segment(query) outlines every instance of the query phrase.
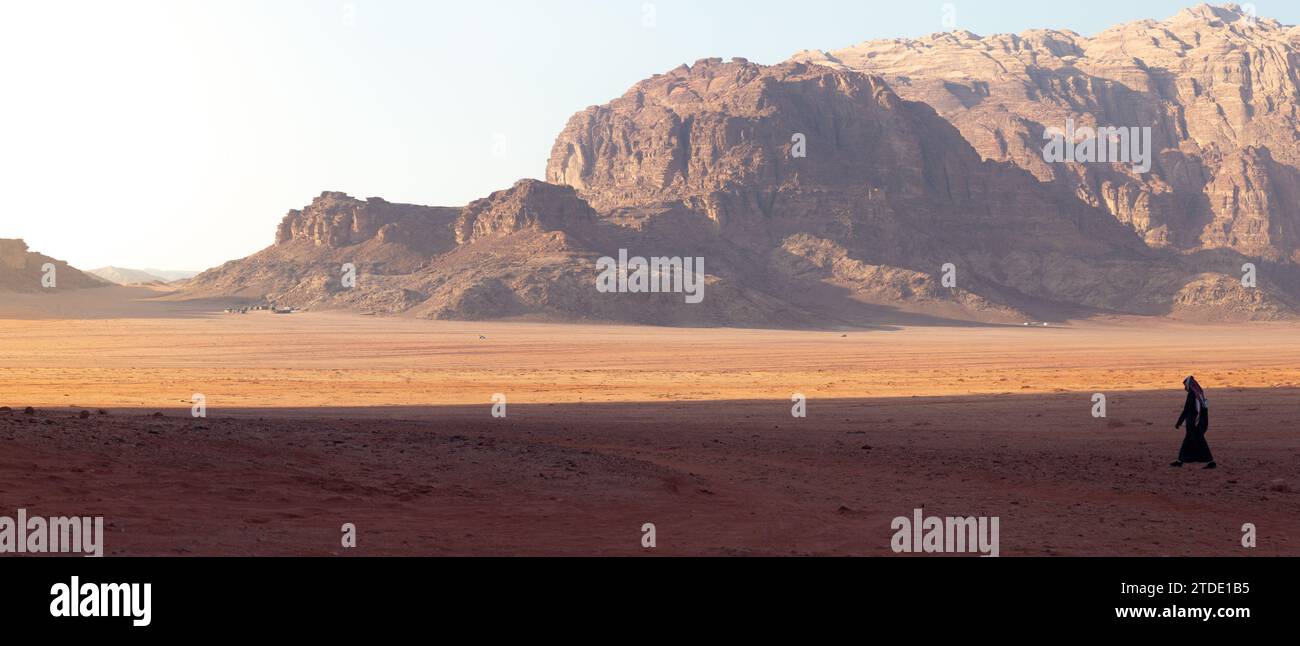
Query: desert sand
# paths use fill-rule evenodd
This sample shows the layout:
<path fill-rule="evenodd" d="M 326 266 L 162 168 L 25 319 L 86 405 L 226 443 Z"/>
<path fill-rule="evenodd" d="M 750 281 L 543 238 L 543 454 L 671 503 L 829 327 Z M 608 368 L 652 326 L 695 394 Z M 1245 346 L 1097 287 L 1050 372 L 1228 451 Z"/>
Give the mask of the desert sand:
<path fill-rule="evenodd" d="M 1293 324 L 1206 326 L 1146 320 L 1093 321 L 1045 328 L 979 326 L 807 332 L 425 321 L 326 313 L 224 315 L 201 306 L 149 303 L 78 319 L 15 308 L 0 326 L 0 418 L 0 509 L 104 516 L 110 529 L 106 553 L 117 555 L 605 555 L 889 555 L 890 521 L 922 506 L 928 514 L 1001 517 L 1002 555 L 1280 555 L 1300 550 L 1300 433 L 1300 347 Z M 1221 470 L 1169 469 L 1183 435 L 1172 428 L 1182 403 L 1181 378 L 1194 372 L 1210 391 L 1213 415 L 1210 436 Z M 338 540 L 343 522 L 358 526 L 358 548 L 344 551 Z M 1259 548 L 1245 551 L 1239 542 L 1245 522 L 1259 527 Z M 659 546 L 646 551 L 640 543 L 643 523 L 655 523 Z M 808 396 L 808 418 L 790 416 L 794 393 Z M 1092 417 L 1092 394 L 1107 394 L 1108 418 Z M 207 397 L 207 418 L 190 418 L 193 393 Z M 492 418 L 492 395 L 507 395 L 507 418 Z"/>
<path fill-rule="evenodd" d="M 1178 389 L 1183 377 L 1194 372 L 1213 389 L 1300 387 L 1300 328 L 1290 323 L 1200 325 L 1136 318 L 1043 327 L 1003 326 L 922 327 L 816 332 L 513 323 L 443 322 L 330 313 L 225 315 L 211 305 L 155 300 L 119 301 L 107 290 L 85 290 L 104 300 L 104 308 L 94 309 L 84 302 L 45 308 L 45 318 L 15 318 L 0 307 L 0 393 L 22 405 L 100 407 L 188 407 L 193 393 L 205 394 L 211 409 L 424 406 L 489 403 L 493 394 L 502 393 L 516 404 L 757 400 L 788 401 L 796 391 L 814 399 L 1053 393 L 1102 393 Z M 67 318 L 78 306 L 95 318 Z"/>

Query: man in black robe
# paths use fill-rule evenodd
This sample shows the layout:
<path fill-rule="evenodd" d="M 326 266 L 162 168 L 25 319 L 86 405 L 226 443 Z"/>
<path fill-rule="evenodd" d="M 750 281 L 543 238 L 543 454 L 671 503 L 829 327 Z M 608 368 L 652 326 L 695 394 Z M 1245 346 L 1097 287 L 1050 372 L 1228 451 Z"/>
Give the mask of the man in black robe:
<path fill-rule="evenodd" d="M 1184 381 L 1187 397 L 1183 411 L 1175 428 L 1181 428 L 1185 422 L 1187 426 L 1185 438 L 1177 461 L 1171 464 L 1172 467 L 1181 467 L 1186 463 L 1208 463 L 1205 469 L 1215 469 L 1217 466 L 1205 437 L 1209 425 L 1208 401 L 1203 390 L 1194 377 L 1190 376 Z"/>

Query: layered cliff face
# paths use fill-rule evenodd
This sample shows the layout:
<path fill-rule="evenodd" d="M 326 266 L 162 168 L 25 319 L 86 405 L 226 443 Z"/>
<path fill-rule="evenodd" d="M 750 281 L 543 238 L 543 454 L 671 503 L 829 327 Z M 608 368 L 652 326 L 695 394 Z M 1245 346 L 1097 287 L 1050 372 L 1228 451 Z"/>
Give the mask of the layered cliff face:
<path fill-rule="evenodd" d="M 577 198 L 572 189 L 533 180 L 521 180 L 512 189 L 497 192 L 487 198 L 476 201 L 465 208 L 458 217 L 455 227 L 456 244 L 470 243 L 491 237 L 507 236 L 525 229 L 559 231 L 578 233 L 590 229 L 597 224 L 599 216 L 587 203 Z"/>
<path fill-rule="evenodd" d="M 597 208 L 614 213 L 673 207 L 713 224 L 713 236 L 742 248 L 810 259 L 806 237 L 820 239 L 848 262 L 881 269 L 891 276 L 925 277 L 932 285 L 925 289 L 875 289 L 871 271 L 838 272 L 846 262 L 776 264 L 786 270 L 821 268 L 823 281 L 845 287 L 864 300 L 902 306 L 958 306 L 977 318 L 999 310 L 1008 317 L 1083 309 L 1147 313 L 1169 308 L 1180 279 L 1197 275 L 1178 259 L 1150 251 L 1135 234 L 1102 210 L 1011 165 L 984 160 L 953 127 L 926 105 L 902 100 L 883 79 L 825 66 L 794 63 L 770 67 L 713 59 L 641 82 L 623 97 L 575 116 L 557 140 L 548 168 L 549 181 L 569 184 Z M 934 289 L 943 266 L 952 265 L 958 290 Z"/>
<path fill-rule="evenodd" d="M 430 257 L 455 247 L 453 224 L 460 210 L 391 203 L 375 197 L 364 201 L 337 192 L 325 192 L 304 209 L 290 211 L 278 226 L 273 245 L 254 255 L 205 272 L 188 281 L 186 292 L 197 297 L 233 296 L 255 301 L 271 300 L 304 307 L 327 304 L 343 296 L 358 296 L 353 290 L 344 291 L 342 277 L 348 264 L 359 274 L 371 277 L 374 288 L 384 283 L 387 277 L 408 275 L 428 265 Z M 368 295 L 371 308 L 384 311 L 402 311 L 421 301 L 400 287 L 386 287 Z M 338 306 L 349 306 L 345 299 Z"/>
<path fill-rule="evenodd" d="M 402 314 L 435 319 L 495 319 L 521 317 L 561 321 L 618 321 L 657 325 L 815 326 L 820 323 L 817 312 L 802 312 L 780 299 L 764 294 L 762 280 L 742 277 L 761 260 L 710 253 L 708 259 L 738 280 L 722 280 L 705 267 L 708 300 L 698 306 L 687 304 L 680 293 L 634 294 L 602 293 L 596 289 L 597 261 L 604 256 L 617 256 L 620 249 L 647 249 L 672 253 L 688 247 L 694 252 L 727 247 L 716 240 L 695 240 L 681 247 L 682 230 L 674 232 L 668 242 L 656 232 L 621 226 L 601 217 L 571 188 L 525 179 L 514 186 L 461 209 L 425 209 L 414 214 L 401 231 L 423 228 L 438 232 L 435 243 L 423 246 L 381 235 L 387 224 L 371 225 L 375 237 L 345 244 L 354 221 L 346 218 L 318 219 L 330 211 L 312 207 L 290 214 L 285 223 L 298 226 L 304 216 L 316 215 L 319 222 L 333 222 L 342 231 L 332 235 L 316 235 L 323 230 L 318 223 L 287 229 L 308 233 L 303 237 L 277 237 L 277 243 L 262 252 L 201 274 L 188 282 L 184 292 L 191 297 L 235 296 L 249 301 L 316 309 L 332 308 L 383 314 Z M 326 202 L 336 212 L 351 215 L 361 202 L 339 194 L 325 194 L 314 206 Z M 357 267 L 355 287 L 344 286 L 340 270 L 345 262 Z"/>
<path fill-rule="evenodd" d="M 964 171 L 979 161 L 965 149 L 951 147 L 928 128 L 946 127 L 920 106 L 905 103 L 879 78 L 799 64 L 765 67 L 739 59 L 729 63 L 710 58 L 644 81 L 608 105 L 591 108 L 573 117 L 558 138 L 547 167 L 547 181 L 571 186 L 601 212 L 670 204 L 705 214 L 720 231 L 737 236 L 783 229 L 783 225 L 848 227 L 850 214 L 888 210 L 885 193 L 896 199 L 961 199 L 971 189 Z M 956 185 L 945 175 L 955 166 L 964 170 Z"/>
<path fill-rule="evenodd" d="M 448 249 L 450 241 L 446 231 L 446 211 L 440 213 L 430 207 L 390 203 L 380 198 L 359 200 L 342 193 L 325 192 L 304 209 L 290 211 L 278 227 L 275 241 L 277 245 L 287 245 L 296 242 L 308 242 L 317 247 L 339 249 L 370 242 L 399 245 L 435 251 Z"/>
<path fill-rule="evenodd" d="M 1300 240 L 1289 234 L 1300 222 L 1300 206 L 1270 198 L 1278 172 L 1261 171 L 1240 158 L 1264 155 L 1289 171 L 1300 167 L 1297 110 L 1300 30 L 1250 15 L 1236 5 L 1192 7 L 1165 21 L 1144 21 L 1117 26 L 1089 39 L 1069 31 L 1037 30 L 1021 34 L 982 37 L 966 32 L 941 33 L 926 38 L 873 41 L 841 50 L 801 53 L 792 60 L 881 75 L 902 97 L 927 103 L 953 124 L 985 159 L 1012 162 L 1043 180 L 1059 182 L 1086 203 L 1105 209 L 1155 247 L 1186 249 L 1226 248 L 1276 259 L 1297 258 Z M 1151 172 L 1139 174 L 1123 164 L 1056 164 L 1043 161 L 1044 129 L 1065 127 L 1070 119 L 1079 126 L 1150 127 L 1155 150 Z M 1225 220 L 1239 221 L 1242 235 L 1223 234 Z M 1231 185 L 1238 194 L 1225 200 L 1222 191 Z"/>
<path fill-rule="evenodd" d="M 101 287 L 107 286 L 108 283 L 73 267 L 64 262 L 36 252 L 30 251 L 27 244 L 22 239 L 0 239 L 0 292 L 33 293 Z M 48 275 L 46 268 L 53 267 L 53 286 L 48 288 L 42 279 Z"/>
<path fill-rule="evenodd" d="M 830 327 L 969 321 L 1014 322 L 1107 314 L 1163 315 L 1218 320 L 1289 317 L 1300 307 L 1300 270 L 1293 261 L 1300 234 L 1294 212 L 1300 189 L 1296 168 L 1293 30 L 1268 21 L 1244 22 L 1240 10 L 1201 8 L 1167 21 L 1122 26 L 1091 39 L 1054 31 L 985 38 L 958 32 L 916 41 L 877 42 L 833 53 L 810 52 L 777 67 L 709 58 L 638 83 L 620 98 L 575 114 L 557 138 L 542 181 L 526 180 L 459 210 L 418 207 L 328 193 L 283 220 L 272 248 L 192 279 L 190 292 L 275 300 L 282 304 L 461 319 L 524 317 L 679 325 Z M 1073 120 L 1082 125 L 1151 126 L 1154 153 L 1149 174 L 1128 164 L 1050 163 L 1043 158 L 1043 132 Z M 621 254 L 664 261 L 702 258 L 704 301 L 693 305 L 679 293 L 610 293 L 596 289 L 601 259 Z M 342 287 L 338 274 L 343 262 L 359 270 L 356 287 Z M 1257 287 L 1241 281 L 1246 265 L 1256 265 Z"/>

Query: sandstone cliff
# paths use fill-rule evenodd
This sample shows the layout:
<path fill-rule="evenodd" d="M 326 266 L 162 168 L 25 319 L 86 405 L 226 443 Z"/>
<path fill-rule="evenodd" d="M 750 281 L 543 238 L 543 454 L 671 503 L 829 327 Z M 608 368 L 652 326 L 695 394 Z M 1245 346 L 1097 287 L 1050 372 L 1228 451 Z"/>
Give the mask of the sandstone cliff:
<path fill-rule="evenodd" d="M 882 75 L 902 97 L 927 103 L 953 124 L 984 158 L 1013 163 L 1045 181 L 1056 182 L 1088 204 L 1107 210 L 1154 246 L 1185 250 L 1227 248 L 1251 255 L 1300 261 L 1300 204 L 1279 197 L 1294 187 L 1294 174 L 1300 165 L 1300 116 L 1296 113 L 1300 89 L 1300 30 L 1246 12 L 1242 7 L 1201 5 L 1163 21 L 1150 20 L 1116 26 L 1089 39 L 1069 31 L 1036 30 L 1017 35 L 980 36 L 961 31 L 922 38 L 873 41 L 840 50 L 803 52 L 792 60 Z M 1043 132 L 1048 127 L 1063 128 L 1071 118 L 1081 126 L 1151 127 L 1155 152 L 1151 173 L 1137 174 L 1122 165 L 1047 164 L 1042 158 Z"/>
<path fill-rule="evenodd" d="M 834 52 L 806 52 L 776 67 L 708 58 L 640 82 L 609 103 L 578 112 L 557 137 L 542 181 L 526 180 L 461 209 L 420 207 L 326 193 L 282 221 L 272 248 L 193 278 L 190 293 L 274 300 L 280 304 L 467 320 L 516 317 L 687 325 L 826 327 L 965 321 L 1011 322 L 1126 313 L 1216 320 L 1294 317 L 1300 298 L 1296 101 L 1296 30 L 1228 8 L 1200 7 L 1167 20 L 1123 25 L 1092 38 L 1055 30 L 985 38 L 961 31 L 918 40 L 878 41 Z M 1072 120 L 1082 125 L 1150 126 L 1156 151 L 1149 174 L 1121 164 L 1046 163 L 1042 155 L 1042 132 Z M 705 301 L 692 306 L 677 293 L 609 294 L 596 291 L 597 260 L 623 251 L 642 256 L 705 259 Z M 359 269 L 356 288 L 342 286 L 338 274 L 344 262 Z M 1242 267 L 1257 266 L 1257 288 L 1242 283 Z"/>

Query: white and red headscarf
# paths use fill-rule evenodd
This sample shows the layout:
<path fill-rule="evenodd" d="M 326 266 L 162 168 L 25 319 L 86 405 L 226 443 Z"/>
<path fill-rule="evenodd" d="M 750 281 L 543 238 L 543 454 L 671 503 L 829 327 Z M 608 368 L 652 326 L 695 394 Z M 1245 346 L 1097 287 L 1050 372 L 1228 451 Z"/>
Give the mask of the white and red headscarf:
<path fill-rule="evenodd" d="M 1187 391 L 1193 393 L 1196 397 L 1202 409 L 1208 409 L 1208 401 L 1204 390 L 1197 381 L 1194 376 L 1189 376 L 1184 381 L 1184 385 Z"/>

